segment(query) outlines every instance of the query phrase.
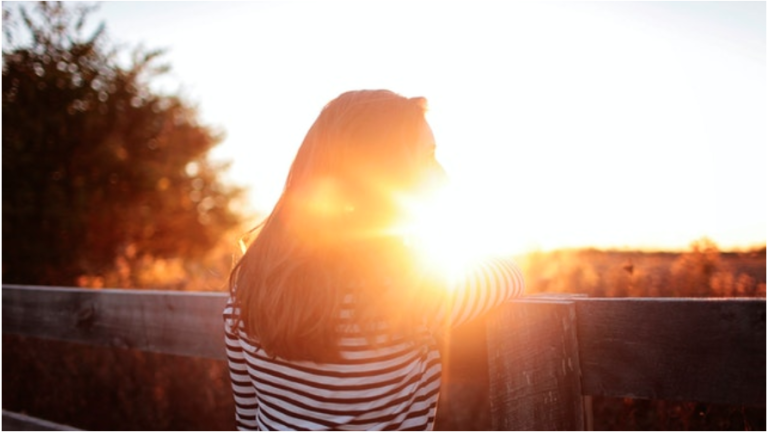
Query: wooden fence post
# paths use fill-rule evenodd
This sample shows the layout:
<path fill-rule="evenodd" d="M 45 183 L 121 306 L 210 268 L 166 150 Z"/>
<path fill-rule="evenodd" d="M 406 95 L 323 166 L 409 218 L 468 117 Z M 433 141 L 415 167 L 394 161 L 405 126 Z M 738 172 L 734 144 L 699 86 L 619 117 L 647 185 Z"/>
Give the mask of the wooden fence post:
<path fill-rule="evenodd" d="M 487 321 L 491 417 L 493 430 L 584 430 L 584 399 L 582 395 L 575 304 L 568 300 L 527 298 L 506 304 L 491 315 Z"/>

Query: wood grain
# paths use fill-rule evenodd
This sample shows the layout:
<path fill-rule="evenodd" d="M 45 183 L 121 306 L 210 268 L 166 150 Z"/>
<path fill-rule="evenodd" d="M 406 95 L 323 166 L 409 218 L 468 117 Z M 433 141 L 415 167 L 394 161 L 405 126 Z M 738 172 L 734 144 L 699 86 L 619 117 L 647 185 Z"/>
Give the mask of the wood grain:
<path fill-rule="evenodd" d="M 584 406 L 581 387 L 576 321 L 576 310 L 573 302 L 549 299 L 526 299 L 506 304 L 488 318 L 488 348 L 490 383 L 490 405 L 493 430 L 584 430 Z"/>
<path fill-rule="evenodd" d="M 224 359 L 224 339 L 222 314 L 227 294 L 213 293 L 137 290 L 100 290 L 54 287 L 43 287 L 2 285 L 2 320 L 3 332 L 35 337 L 122 348 L 133 348 L 154 352 L 219 359 Z"/>
<path fill-rule="evenodd" d="M 579 348 L 583 380 L 583 393 L 590 395 L 764 406 L 766 386 L 766 345 L 765 320 L 766 304 L 764 299 L 730 299 L 625 298 L 621 299 L 576 299 Z"/>
<path fill-rule="evenodd" d="M 446 356 L 447 388 L 475 374 L 480 390 L 487 375 L 489 402 L 477 398 L 483 413 L 488 403 L 493 429 L 577 430 L 585 427 L 584 403 L 591 396 L 622 397 L 765 406 L 766 372 L 765 299 L 713 299 L 635 298 L 593 299 L 580 296 L 549 295 L 524 298 L 506 304 L 487 318 L 487 368 L 476 364 L 486 356 L 484 350 L 475 348 L 464 354 L 458 346 L 447 349 L 453 354 Z M 3 333 L 121 348 L 131 348 L 178 355 L 224 359 L 222 313 L 227 294 L 137 290 L 101 290 L 3 285 Z M 469 335 L 467 340 L 482 343 L 483 338 Z"/>

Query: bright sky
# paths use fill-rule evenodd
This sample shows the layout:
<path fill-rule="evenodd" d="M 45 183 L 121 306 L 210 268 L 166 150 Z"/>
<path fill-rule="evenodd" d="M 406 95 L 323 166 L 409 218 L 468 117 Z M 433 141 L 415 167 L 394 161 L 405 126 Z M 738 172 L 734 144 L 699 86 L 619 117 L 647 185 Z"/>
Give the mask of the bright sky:
<path fill-rule="evenodd" d="M 118 2 L 102 4 L 94 19 L 105 21 L 113 41 L 169 49 L 165 58 L 174 69 L 162 86 L 179 88 L 199 105 L 203 120 L 226 131 L 227 138 L 214 153 L 215 158 L 232 160 L 231 180 L 250 187 L 253 208 L 267 212 L 278 196 L 294 154 L 323 105 L 343 91 L 364 88 L 387 88 L 407 96 L 426 96 L 430 102 L 429 120 L 437 138 L 439 158 L 455 182 L 472 196 L 455 205 L 474 208 L 478 226 L 494 225 L 515 251 L 581 246 L 679 249 L 706 235 L 724 248 L 749 246 L 766 242 L 766 92 L 766 2 L 611 2 L 579 3 L 462 1 L 458 2 L 298 2 Z"/>

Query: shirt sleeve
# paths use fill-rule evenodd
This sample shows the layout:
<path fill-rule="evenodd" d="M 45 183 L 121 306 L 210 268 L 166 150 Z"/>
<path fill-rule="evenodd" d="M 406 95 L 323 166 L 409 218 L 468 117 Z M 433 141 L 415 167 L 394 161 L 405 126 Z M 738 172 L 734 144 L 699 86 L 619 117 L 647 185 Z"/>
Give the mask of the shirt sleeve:
<path fill-rule="evenodd" d="M 437 311 L 435 324 L 439 326 L 456 327 L 479 316 L 506 301 L 512 298 L 520 296 L 524 293 L 525 286 L 522 271 L 513 261 L 502 259 L 491 259 L 476 264 L 467 269 L 461 277 L 443 287 L 447 291 Z"/>
<path fill-rule="evenodd" d="M 246 361 L 240 341 L 233 328 L 233 307 L 229 302 L 224 312 L 226 353 L 233 391 L 235 406 L 236 425 L 239 430 L 254 430 L 258 429 L 256 418 L 258 403 L 255 389 L 248 373 Z"/>

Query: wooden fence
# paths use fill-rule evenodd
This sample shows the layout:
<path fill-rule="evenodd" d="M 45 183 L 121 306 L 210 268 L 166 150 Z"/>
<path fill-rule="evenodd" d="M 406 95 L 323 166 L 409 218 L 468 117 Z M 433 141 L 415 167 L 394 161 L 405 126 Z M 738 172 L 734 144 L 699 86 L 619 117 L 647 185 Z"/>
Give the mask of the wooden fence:
<path fill-rule="evenodd" d="M 539 296 L 523 298 L 504 305 L 486 320 L 485 333 L 479 338 L 488 349 L 473 350 L 470 355 L 481 358 L 485 370 L 471 372 L 486 384 L 490 426 L 495 430 L 590 430 L 590 396 L 601 396 L 692 401 L 765 407 L 766 375 L 765 299 L 618 298 L 594 299 L 576 296 Z M 4 333 L 118 348 L 128 348 L 187 356 L 224 359 L 224 351 L 221 313 L 225 300 L 225 294 L 136 290 L 88 289 L 3 285 L 2 325 Z M 3 411 L 3 429 L 57 429 L 56 424 Z"/>

